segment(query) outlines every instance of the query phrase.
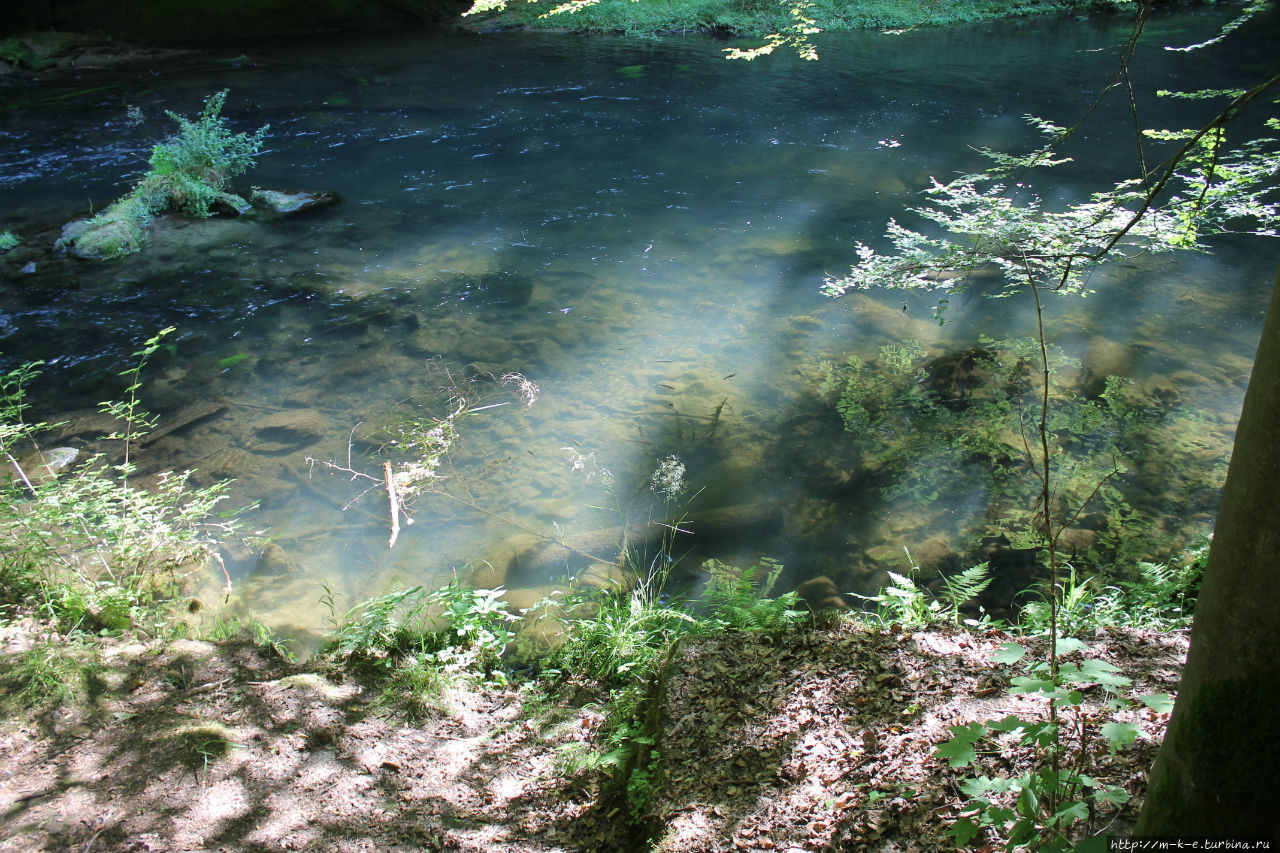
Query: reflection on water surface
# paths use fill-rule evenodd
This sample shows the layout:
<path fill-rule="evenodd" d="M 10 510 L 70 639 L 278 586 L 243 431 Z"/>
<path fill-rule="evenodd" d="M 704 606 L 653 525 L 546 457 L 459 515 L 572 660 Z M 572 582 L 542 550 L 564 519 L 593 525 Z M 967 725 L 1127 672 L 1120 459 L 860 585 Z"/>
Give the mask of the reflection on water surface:
<path fill-rule="evenodd" d="M 686 467 L 691 513 L 734 510 L 727 534 L 688 559 L 777 557 L 796 581 L 825 573 L 843 590 L 868 592 L 886 569 L 903 570 L 901 547 L 963 551 L 984 534 L 982 489 L 944 506 L 928 489 L 891 501 L 821 391 L 823 364 L 913 339 L 934 357 L 971 348 L 982 333 L 1008 341 L 1031 333 L 1028 305 L 974 298 L 950 307 L 951 324 L 939 328 L 928 304 L 888 294 L 828 300 L 818 294 L 823 274 L 848 267 L 856 240 L 872 241 L 929 180 L 979 165 L 973 146 L 1018 148 L 1034 141 L 1021 115 L 1073 119 L 1111 69 L 1096 51 L 1124 38 L 1122 22 L 1040 21 L 899 36 L 857 35 L 824 40 L 820 64 L 783 57 L 745 65 L 722 62 L 718 44 L 698 38 L 646 42 L 527 34 L 265 44 L 249 52 L 254 68 L 202 63 L 51 108 L 2 116 L 0 204 L 19 226 L 61 223 L 119 195 L 152 141 L 171 130 L 164 109 L 192 114 L 212 90 L 231 88 L 226 114 L 244 128 L 271 123 L 271 139 L 251 180 L 260 186 L 338 191 L 344 203 L 298 219 L 159 224 L 143 255 L 97 266 L 58 260 L 3 286 L 0 331 L 7 360 L 45 358 L 52 365 L 37 396 L 50 414 L 86 409 L 119 390 L 116 376 L 139 341 L 166 324 L 179 326 L 172 351 L 158 353 L 144 395 L 166 419 L 191 419 L 147 447 L 143 467 L 196 466 L 203 481 L 234 476 L 240 499 L 262 501 L 249 519 L 277 542 L 267 574 L 250 560 L 239 568 L 243 605 L 289 631 L 318 627 L 322 581 L 352 600 L 381 592 L 396 575 L 413 584 L 484 571 L 529 548 L 532 532 L 557 539 L 591 535 L 666 509 L 649 487 L 653 467 L 675 453 Z M 1206 528 L 1247 377 L 1276 256 L 1271 246 L 1225 243 L 1211 256 L 1139 259 L 1109 270 L 1090 300 L 1052 305 L 1051 337 L 1082 362 L 1081 383 L 1116 373 L 1132 379 L 1137 405 L 1194 408 L 1197 421 L 1171 420 L 1148 435 L 1177 447 L 1189 469 L 1177 492 L 1144 480 L 1141 461 L 1128 474 L 1140 521 L 1176 538 Z M 425 495 L 391 551 L 384 494 L 325 470 L 325 461 L 377 473 L 405 423 L 447 413 L 456 392 L 487 408 L 459 421 L 461 441 L 440 471 L 439 495 Z M 1209 86 L 1223 68 L 1182 69 L 1159 45 L 1205 35 L 1222 20 L 1188 15 L 1162 19 L 1140 65 L 1160 87 Z M 1070 199 L 1129 165 L 1115 160 L 1129 124 L 1119 120 L 1115 138 L 1087 136 L 1045 197 Z M 536 589 L 585 566 L 566 556 L 506 582 Z M 500 378 L 517 371 L 542 391 L 530 408 Z M 1248 62 L 1258 47 L 1235 49 L 1233 61 Z"/>

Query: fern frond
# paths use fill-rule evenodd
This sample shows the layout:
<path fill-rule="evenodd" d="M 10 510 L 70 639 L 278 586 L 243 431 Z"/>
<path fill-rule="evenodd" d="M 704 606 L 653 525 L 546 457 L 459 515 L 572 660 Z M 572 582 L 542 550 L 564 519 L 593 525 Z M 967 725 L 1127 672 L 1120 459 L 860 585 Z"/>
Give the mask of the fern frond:
<path fill-rule="evenodd" d="M 1138 567 L 1151 593 L 1158 598 L 1174 593 L 1178 590 L 1179 585 L 1178 571 L 1176 567 L 1166 564 L 1158 564 L 1147 562 L 1139 562 Z"/>
<path fill-rule="evenodd" d="M 973 566 L 954 576 L 943 578 L 944 590 L 941 596 L 949 608 L 957 609 L 979 596 L 989 586 L 993 579 L 990 575 L 990 567 L 988 562 L 983 562 Z"/>

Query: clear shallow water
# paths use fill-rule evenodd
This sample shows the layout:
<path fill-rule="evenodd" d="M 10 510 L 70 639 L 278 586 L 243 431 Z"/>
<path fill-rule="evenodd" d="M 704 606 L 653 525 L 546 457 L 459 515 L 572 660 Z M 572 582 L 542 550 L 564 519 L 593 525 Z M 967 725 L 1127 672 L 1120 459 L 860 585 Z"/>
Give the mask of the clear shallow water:
<path fill-rule="evenodd" d="M 953 543 L 977 503 L 910 513 L 830 478 L 850 442 L 819 392 L 820 364 L 910 337 L 938 354 L 970 346 L 980 333 L 1010 338 L 1032 330 L 1022 301 L 965 300 L 939 329 L 926 302 L 889 294 L 829 300 L 818 293 L 824 273 L 847 269 L 856 240 L 872 242 L 930 178 L 981 166 L 971 146 L 1017 149 L 1035 141 L 1020 117 L 1028 112 L 1066 122 L 1087 106 L 1113 69 L 1104 52 L 1128 33 L 1122 22 L 1035 21 L 888 37 L 871 34 L 824 39 L 820 64 L 783 57 L 741 65 L 720 60 L 720 44 L 697 37 L 656 42 L 530 34 L 337 40 L 251 46 L 251 69 L 217 64 L 245 47 L 195 57 L 186 71 L 117 79 L 118 87 L 59 106 L 0 115 L 0 205 L 9 228 L 61 224 L 123 193 L 153 142 L 173 129 L 163 110 L 192 115 L 209 92 L 231 88 L 226 113 L 241 129 L 271 123 L 270 143 L 246 184 L 338 191 L 342 205 L 291 221 L 162 226 L 143 255 L 97 266 L 58 260 L 0 290 L 0 346 L 7 364 L 38 357 L 52 364 L 35 396 L 49 414 L 88 408 L 119 392 L 117 375 L 142 340 L 166 324 L 179 329 L 148 372 L 147 405 L 173 419 L 203 400 L 226 404 L 217 414 L 153 443 L 144 467 L 196 467 L 203 478 L 237 477 L 237 498 L 263 501 L 249 519 L 284 547 L 295 573 L 255 579 L 251 564 L 238 568 L 239 605 L 298 633 L 319 625 L 322 581 L 351 601 L 382 591 L 394 576 L 427 584 L 507 556 L 529 538 L 509 521 L 554 537 L 618 525 L 598 476 L 572 470 L 570 448 L 613 472 L 623 504 L 644 515 L 647 477 L 658 459 L 678 453 L 698 494 L 689 510 L 764 505 L 782 519 L 698 554 L 741 561 L 772 554 L 799 579 L 827 573 L 842 589 L 868 592 L 888 550 L 940 536 Z M 1093 299 L 1054 305 L 1049 335 L 1075 355 L 1117 346 L 1117 361 L 1137 383 L 1165 383 L 1214 422 L 1204 464 L 1220 464 L 1230 440 L 1278 256 L 1274 244 L 1222 243 L 1212 255 L 1138 259 L 1107 271 Z M 312 462 L 335 461 L 377 473 L 377 431 L 416 413 L 444 414 L 450 381 L 498 406 L 467 419 L 441 488 L 454 497 L 427 496 L 390 552 L 384 496 L 376 491 L 349 505 L 362 488 Z M 1182 70 L 1160 45 L 1200 40 L 1224 19 L 1216 13 L 1158 19 L 1137 66 L 1150 89 L 1215 86 L 1220 54 Z M 1128 121 L 1118 112 L 1078 143 L 1077 163 L 1038 185 L 1047 198 L 1067 198 L 1128 166 Z M 1210 507 L 1191 499 L 1149 510 L 1174 529 L 1204 527 Z M 519 370 L 542 388 L 530 409 L 488 377 Z M 264 427 L 285 416 L 305 426 L 306 442 L 282 441 Z M 1231 63 L 1262 63 L 1270 54 L 1260 44 L 1230 51 Z M 542 568 L 508 585 L 540 588 L 556 573 Z M 1139 91 L 1151 125 L 1165 106 Z M 1168 123 L 1190 123 L 1183 104 Z"/>

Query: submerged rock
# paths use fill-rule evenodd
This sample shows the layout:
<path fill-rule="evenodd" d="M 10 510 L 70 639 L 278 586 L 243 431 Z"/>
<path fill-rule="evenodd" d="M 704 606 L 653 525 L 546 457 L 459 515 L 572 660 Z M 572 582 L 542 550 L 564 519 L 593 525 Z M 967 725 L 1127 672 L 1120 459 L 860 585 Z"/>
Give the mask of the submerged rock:
<path fill-rule="evenodd" d="M 801 602 L 811 611 L 818 612 L 825 610 L 835 610 L 844 611 L 850 609 L 847 602 L 837 586 L 828 576 L 823 575 L 811 579 L 799 585 L 795 590 Z"/>
<path fill-rule="evenodd" d="M 284 216 L 293 215 L 337 203 L 339 198 L 335 192 L 310 192 L 306 191 L 288 192 L 254 187 L 249 194 L 248 200 L 254 207 Z"/>
<path fill-rule="evenodd" d="M 261 443 L 260 450 L 270 453 L 287 451 L 314 443 L 324 435 L 326 427 L 324 417 L 316 409 L 286 409 L 269 415 L 259 421 L 255 428 L 255 434 Z"/>
<path fill-rule="evenodd" d="M 581 583 L 602 588 L 629 589 L 636 580 L 616 562 L 623 541 L 640 552 L 656 553 L 669 533 L 669 528 L 662 524 L 639 523 L 624 527 L 605 528 L 566 536 L 558 540 L 524 535 L 515 536 L 491 550 L 470 579 L 476 588 L 491 588 L 503 585 L 515 588 L 536 586 L 566 571 L 579 575 Z M 692 514 L 680 523 L 683 545 L 707 546 L 781 528 L 783 522 L 781 512 L 772 504 L 761 503 L 715 509 Z"/>
<path fill-rule="evenodd" d="M 256 573 L 261 576 L 281 576 L 298 574 L 301 570 L 299 565 L 284 548 L 275 543 L 268 543 L 262 550 Z"/>

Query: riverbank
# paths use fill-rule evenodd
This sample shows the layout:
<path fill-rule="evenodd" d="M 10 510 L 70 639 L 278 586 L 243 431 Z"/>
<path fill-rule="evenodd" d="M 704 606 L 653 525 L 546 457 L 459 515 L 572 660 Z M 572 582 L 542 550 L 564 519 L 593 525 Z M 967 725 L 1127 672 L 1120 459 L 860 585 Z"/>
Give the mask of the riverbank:
<path fill-rule="evenodd" d="M 593 4 L 518 0 L 496 11 L 461 17 L 467 6 L 454 0 L 325 0 L 301 10 L 295 3 L 236 1 L 192 7 L 176 15 L 169 5 L 148 1 L 105 12 L 98 3 L 80 2 L 60 3 L 56 9 L 21 9 L 0 23 L 0 75 L 6 67 L 44 68 L 49 51 L 24 45 L 36 31 L 66 41 L 65 33 L 88 33 L 71 39 L 129 40 L 144 45 L 197 44 L 210 41 L 284 37 L 329 32 L 422 29 L 459 26 L 472 31 L 518 28 L 539 28 L 649 36 L 675 32 L 712 32 L 725 35 L 760 36 L 784 30 L 793 24 L 792 4 L 775 0 L 608 0 Z M 1119 0 L 938 0 L 931 2 L 892 0 L 815 0 L 804 7 L 804 14 L 825 32 L 943 26 L 1004 18 L 1057 14 L 1111 14 L 1125 7 Z M 567 9 L 562 13 L 545 15 L 553 9 Z"/>
<path fill-rule="evenodd" d="M 100 638 L 92 641 L 90 690 L 47 712 L 9 704 L 0 738 L 6 761 L 0 780 L 0 851 L 249 851 L 280 850 L 475 851 L 479 853 L 568 853 L 635 849 L 642 839 L 620 814 L 601 808 L 599 775 L 567 769 L 565 754 L 593 743 L 603 722 L 599 687 L 573 679 L 551 695 L 534 685 L 455 685 L 433 709 L 419 708 L 415 722 L 373 702 L 377 690 L 316 663 L 297 665 L 242 635 L 220 643 Z M 945 831 L 966 808 L 956 785 L 978 768 L 953 769 L 934 751 L 956 725 L 1008 716 L 1043 717 L 1043 699 L 1009 692 L 1009 679 L 1027 674 L 1026 664 L 1001 664 L 997 650 L 1013 638 L 997 630 L 913 630 L 842 620 L 828 627 L 795 629 L 773 637 L 743 632 L 688 640 L 673 662 L 662 710 L 662 779 L 644 824 L 659 851 L 954 850 Z M 1121 714 L 1139 733 L 1132 747 L 1110 752 L 1090 721 L 1086 765 L 1098 780 L 1125 788 L 1128 803 L 1097 806 L 1088 832 L 1123 833 L 1131 824 L 1169 715 L 1142 706 Z M 1077 655 L 1109 662 L 1134 681 L 1125 696 L 1176 690 L 1187 647 L 1187 633 L 1111 629 L 1095 634 Z M 41 625 L 29 621 L 2 628 L 4 670 L 11 673 L 16 658 L 50 637 Z M 1035 749 L 1014 747 L 981 757 L 982 773 L 1013 776 L 1030 767 Z M 1084 688 L 1084 719 L 1104 718 L 1105 692 L 1097 684 Z M 1021 638 L 1033 654 L 1044 642 Z"/>
<path fill-rule="evenodd" d="M 498 10 L 464 18 L 464 27 L 474 30 L 538 28 L 568 30 L 581 33 L 616 33 L 639 37 L 653 37 L 667 33 L 709 32 L 724 36 L 758 37 L 787 30 L 794 25 L 793 4 L 771 0 L 661 0 L 657 2 L 634 2 L 630 0 L 605 0 L 589 5 L 542 2 L 513 2 Z M 860 0 L 856 2 L 817 0 L 803 6 L 803 14 L 822 32 L 842 32 L 865 29 L 905 29 L 946 26 L 998 19 L 1057 14 L 1116 14 L 1121 6 L 1108 0 L 942 0 L 928 3 L 893 0 Z M 552 13 L 573 4 L 579 8 Z"/>

